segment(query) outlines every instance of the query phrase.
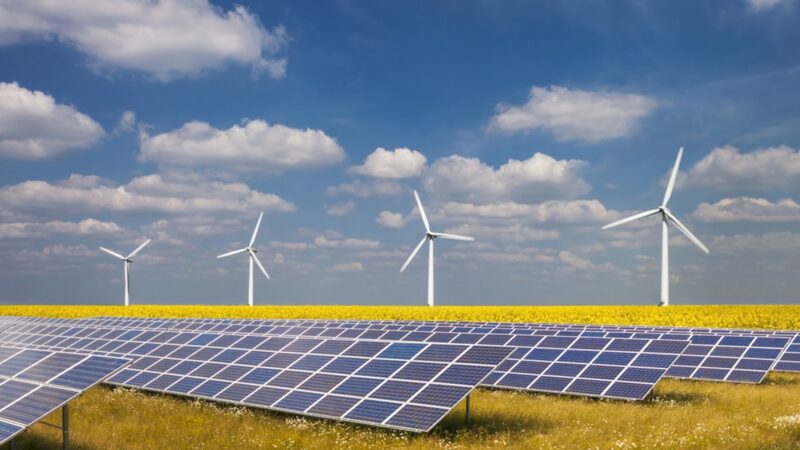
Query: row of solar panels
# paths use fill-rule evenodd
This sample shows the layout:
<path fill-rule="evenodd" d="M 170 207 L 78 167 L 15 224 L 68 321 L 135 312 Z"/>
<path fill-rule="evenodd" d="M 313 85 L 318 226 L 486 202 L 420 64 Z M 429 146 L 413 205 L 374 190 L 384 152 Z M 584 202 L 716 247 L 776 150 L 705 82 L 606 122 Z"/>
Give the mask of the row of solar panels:
<path fill-rule="evenodd" d="M 774 370 L 800 371 L 800 339 L 795 332 L 760 330 L 718 330 L 674 327 L 650 327 L 551 325 L 506 323 L 502 324 L 462 324 L 422 323 L 413 324 L 393 322 L 389 323 L 318 321 L 258 321 L 242 319 L 184 319 L 178 320 L 101 318 L 92 322 L 97 326 L 113 326 L 117 324 L 124 327 L 186 329 L 243 333 L 315 336 L 334 336 L 394 340 L 424 340 L 430 342 L 449 342 L 459 333 L 482 334 L 529 334 L 562 336 L 627 337 L 646 339 L 662 339 L 691 340 L 692 344 L 667 375 L 678 378 L 709 379 L 759 383 L 775 361 L 775 348 L 782 347 Z M 763 339 L 694 337 L 698 335 L 742 334 L 746 336 L 772 336 L 777 340 Z M 745 356 L 738 368 L 733 364 L 741 362 L 730 359 Z M 792 340 L 788 347 L 781 338 Z M 771 366 L 765 367 L 768 360 Z"/>
<path fill-rule="evenodd" d="M 599 333 L 610 333 L 617 332 L 634 334 L 595 334 L 599 336 L 649 338 L 656 336 L 660 339 L 687 339 L 694 334 L 737 334 L 753 336 L 781 336 L 791 339 L 790 345 L 785 348 L 774 368 L 781 371 L 800 372 L 800 337 L 795 331 L 698 328 L 654 326 L 546 324 L 511 323 L 441 322 L 358 321 L 261 320 L 245 319 L 182 319 L 177 322 L 173 319 L 97 318 L 96 325 L 112 326 L 116 323 L 121 323 L 127 326 L 150 328 L 181 328 L 199 330 L 237 332 L 259 329 L 255 332 L 265 332 L 265 327 L 275 327 L 268 332 L 279 335 L 285 330 L 293 335 L 299 334 L 294 330 L 309 328 L 306 335 L 315 335 L 314 329 L 335 327 L 348 329 L 342 332 L 342 336 L 355 337 L 373 337 L 403 339 L 402 331 L 412 332 L 416 331 L 433 332 L 440 341 L 444 341 L 447 335 L 438 333 L 463 332 L 482 334 L 526 334 L 525 329 L 538 329 L 537 334 L 547 334 L 561 336 L 589 335 L 590 332 Z M 671 376 L 679 377 L 679 371 L 674 371 Z M 387 330 L 382 336 L 375 330 Z M 326 330 L 327 335 L 333 335 L 330 330 Z M 713 379 L 719 378 L 719 374 L 715 374 Z M 367 331 L 358 334 L 359 329 Z"/>
<path fill-rule="evenodd" d="M 428 431 L 477 384 L 516 389 L 627 399 L 643 399 L 663 375 L 759 383 L 792 338 L 770 334 L 714 330 L 727 336 L 710 334 L 710 330 L 664 333 L 621 331 L 623 327 L 582 327 L 545 324 L 475 324 L 338 321 L 261 321 L 234 319 L 178 319 L 100 318 L 83 320 L 7 318 L 0 341 L 36 348 L 46 348 L 131 357 L 136 362 L 109 380 L 113 383 L 157 391 L 417 431 Z M 375 353 L 358 353 L 369 346 Z M 471 359 L 462 359 L 471 350 Z"/>

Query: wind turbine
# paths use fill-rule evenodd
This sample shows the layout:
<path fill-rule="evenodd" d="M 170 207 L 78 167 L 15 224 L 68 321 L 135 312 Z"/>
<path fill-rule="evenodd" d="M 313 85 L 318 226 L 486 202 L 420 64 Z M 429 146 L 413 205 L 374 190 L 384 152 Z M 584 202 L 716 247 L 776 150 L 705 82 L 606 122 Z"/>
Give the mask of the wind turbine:
<path fill-rule="evenodd" d="M 672 193 L 676 179 L 684 147 L 680 147 L 666 190 L 662 204 L 656 209 L 645 211 L 609 224 L 602 227 L 603 230 L 607 229 L 653 215 L 660 214 L 662 225 L 662 249 L 660 306 L 669 306 L 669 268 L 668 245 L 668 223 L 671 223 L 680 231 L 692 242 L 704 252 L 709 253 L 708 248 L 677 219 L 667 207 L 667 205 Z"/>
<path fill-rule="evenodd" d="M 428 306 L 434 306 L 434 240 L 438 238 L 463 241 L 472 241 L 476 240 L 472 237 L 436 232 L 432 232 L 418 193 L 414 190 L 414 194 L 421 217 L 425 227 L 425 235 L 410 255 L 400 270 L 401 274 L 417 254 L 424 244 L 428 241 L 429 250 L 428 273 Z"/>
<path fill-rule="evenodd" d="M 100 246 L 99 249 L 111 255 L 124 261 L 124 305 L 129 307 L 130 293 L 129 266 L 133 261 L 132 258 L 140 252 L 152 239 L 148 239 L 126 257 L 116 252 Z"/>
<path fill-rule="evenodd" d="M 254 306 L 253 293 L 253 286 L 254 278 L 253 276 L 254 262 L 256 263 L 261 271 L 268 280 L 270 277 L 262 264 L 256 255 L 257 251 L 253 246 L 259 230 L 263 216 L 263 212 L 261 212 L 251 238 L 247 247 L 222 254 L 217 256 L 218 259 L 242 253 L 248 253 L 249 259 L 249 273 L 248 296 L 248 302 L 249 306 Z"/>

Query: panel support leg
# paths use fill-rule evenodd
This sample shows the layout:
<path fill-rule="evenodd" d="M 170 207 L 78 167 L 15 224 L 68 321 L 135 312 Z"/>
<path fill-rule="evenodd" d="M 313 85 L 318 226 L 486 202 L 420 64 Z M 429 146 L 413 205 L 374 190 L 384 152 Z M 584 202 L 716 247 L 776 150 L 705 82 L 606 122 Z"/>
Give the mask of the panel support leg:
<path fill-rule="evenodd" d="M 465 413 L 466 421 L 466 425 L 467 427 L 471 427 L 470 406 L 470 394 L 468 394 L 466 398 L 466 415 Z"/>
<path fill-rule="evenodd" d="M 69 413 L 68 406 L 66 403 L 62 408 L 62 432 L 63 450 L 68 450 L 69 446 Z"/>

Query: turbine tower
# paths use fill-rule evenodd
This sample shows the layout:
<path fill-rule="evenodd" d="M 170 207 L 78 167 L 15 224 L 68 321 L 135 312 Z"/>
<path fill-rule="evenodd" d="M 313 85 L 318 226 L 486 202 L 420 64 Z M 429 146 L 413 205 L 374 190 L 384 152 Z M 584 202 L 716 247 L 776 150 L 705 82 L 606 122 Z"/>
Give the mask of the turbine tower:
<path fill-rule="evenodd" d="M 709 254 L 709 251 L 703 243 L 686 227 L 677 219 L 667 207 L 667 205 L 672 193 L 676 179 L 684 147 L 680 147 L 666 190 L 661 206 L 655 209 L 639 213 L 606 225 L 602 229 L 604 230 L 649 216 L 659 214 L 661 215 L 662 243 L 661 280 L 660 306 L 669 306 L 669 272 L 668 239 L 668 223 L 671 223 L 680 231 L 692 242 L 704 252 Z"/>
<path fill-rule="evenodd" d="M 129 306 L 130 296 L 129 264 L 133 262 L 132 258 L 140 252 L 151 240 L 148 239 L 126 257 L 116 252 L 100 246 L 99 249 L 123 261 L 124 263 L 124 306 Z"/>
<path fill-rule="evenodd" d="M 259 268 L 266 278 L 270 280 L 270 277 L 262 264 L 255 254 L 259 252 L 253 247 L 259 230 L 263 216 L 263 212 L 261 212 L 251 238 L 247 247 L 222 254 L 217 256 L 218 259 L 242 253 L 248 253 L 249 259 L 249 270 L 248 293 L 248 305 L 253 307 L 254 303 L 253 288 L 254 279 L 253 275 L 254 263 L 258 265 Z"/>
<path fill-rule="evenodd" d="M 476 240 L 472 237 L 436 232 L 432 232 L 417 191 L 413 191 L 416 201 L 425 229 L 425 235 L 410 255 L 400 270 L 401 274 L 417 254 L 424 244 L 427 242 L 429 251 L 428 272 L 428 306 L 434 306 L 434 240 L 438 238 L 463 241 L 472 241 Z"/>

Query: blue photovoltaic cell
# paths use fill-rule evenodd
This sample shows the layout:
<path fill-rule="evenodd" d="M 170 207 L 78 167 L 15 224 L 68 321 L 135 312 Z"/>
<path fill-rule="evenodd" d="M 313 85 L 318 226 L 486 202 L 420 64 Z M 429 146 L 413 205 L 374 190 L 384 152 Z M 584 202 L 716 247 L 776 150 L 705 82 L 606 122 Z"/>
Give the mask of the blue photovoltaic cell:
<path fill-rule="evenodd" d="M 0 420 L 0 443 L 6 442 L 9 439 L 24 429 L 24 428 L 14 424 L 8 423 Z"/>
<path fill-rule="evenodd" d="M 370 423 L 382 423 L 401 405 L 398 403 L 370 400 L 364 400 L 349 412 L 345 417 L 352 420 L 369 422 Z"/>

